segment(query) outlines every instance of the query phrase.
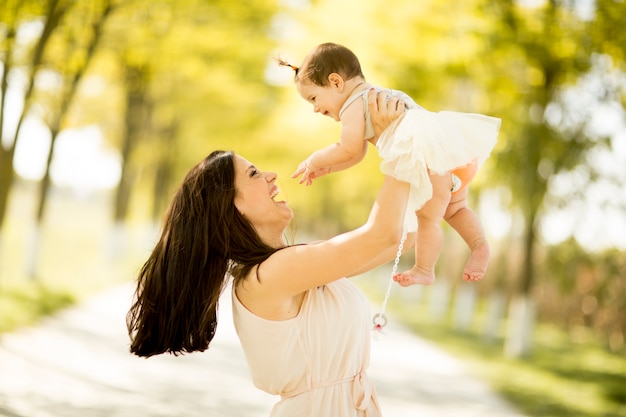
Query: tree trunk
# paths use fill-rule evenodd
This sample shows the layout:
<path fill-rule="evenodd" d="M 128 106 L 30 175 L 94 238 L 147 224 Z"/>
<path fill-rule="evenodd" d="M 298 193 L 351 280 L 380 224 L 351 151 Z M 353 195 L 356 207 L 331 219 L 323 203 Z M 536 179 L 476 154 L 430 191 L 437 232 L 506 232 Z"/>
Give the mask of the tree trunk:
<path fill-rule="evenodd" d="M 37 280 L 37 273 L 38 257 L 40 252 L 41 238 L 40 238 L 44 215 L 48 199 L 47 197 L 51 183 L 50 172 L 50 168 L 53 157 L 53 151 L 55 142 L 58 135 L 58 130 L 51 131 L 51 141 L 47 159 L 45 173 L 39 185 L 39 195 L 35 223 L 33 227 L 32 239 L 28 242 L 26 251 L 27 255 L 26 266 L 27 276 L 32 280 Z"/>
<path fill-rule="evenodd" d="M 520 293 L 525 296 L 529 296 L 534 282 L 534 249 L 536 241 L 535 236 L 535 232 L 536 208 L 531 208 L 527 218 L 526 232 L 524 246 L 524 261 L 522 267 L 522 273 L 520 285 Z"/>
<path fill-rule="evenodd" d="M 429 309 L 429 316 L 433 318 L 434 321 L 442 321 L 445 317 L 447 313 L 451 290 L 451 287 L 447 279 L 438 279 L 431 287 Z"/>
<path fill-rule="evenodd" d="M 55 143 L 59 133 L 57 128 L 53 128 L 51 131 L 51 139 L 50 146 L 46 162 L 46 167 L 43 178 L 40 182 L 36 216 L 36 223 L 40 225 L 43 223 L 44 216 L 47 205 L 47 198 L 51 182 L 50 169 L 53 158 L 53 154 Z"/>
<path fill-rule="evenodd" d="M 13 162 L 15 147 L 11 145 L 7 150 L 0 144 L 0 233 L 2 230 L 2 226 L 8 206 L 9 194 L 13 181 L 14 177 Z"/>
<path fill-rule="evenodd" d="M 34 281 L 37 279 L 37 269 L 41 245 L 41 226 L 38 222 L 31 225 L 31 230 L 26 242 L 26 248 L 25 271 L 27 277 Z"/>
<path fill-rule="evenodd" d="M 141 68 L 133 67 L 127 65 L 125 69 L 126 101 L 125 127 L 121 149 L 121 176 L 115 194 L 113 217 L 114 227 L 111 232 L 110 243 L 110 255 L 114 261 L 119 259 L 125 252 L 128 245 L 127 240 L 126 220 L 129 212 L 131 196 L 136 177 L 132 162 L 132 154 L 146 123 L 146 107 L 144 99 L 145 75 Z"/>
<path fill-rule="evenodd" d="M 6 37 L 7 49 L 4 55 L 4 59 L 2 63 L 2 77 L 0 81 L 0 235 L 1 237 L 2 225 L 6 210 L 8 199 L 8 194 L 12 180 L 13 162 L 14 146 L 10 145 L 6 150 L 3 144 L 4 130 L 4 121 L 6 97 L 8 89 L 8 75 L 12 68 L 12 60 L 13 48 L 16 32 L 14 27 L 9 27 Z"/>
<path fill-rule="evenodd" d="M 522 272 L 519 292 L 510 305 L 509 323 L 505 348 L 505 354 L 510 357 L 525 357 L 530 354 L 532 334 L 533 334 L 535 317 L 535 309 L 531 293 L 534 277 L 534 256 L 535 234 L 535 226 L 536 210 L 530 209 L 526 226 L 526 233 L 524 245 L 524 261 L 522 267 Z"/>
<path fill-rule="evenodd" d="M 134 184 L 134 176 L 131 172 L 130 159 L 133 137 L 127 132 L 125 133 L 121 151 L 122 155 L 121 177 L 115 193 L 114 208 L 114 225 L 110 233 L 109 244 L 109 255 L 112 261 L 119 261 L 127 249 L 127 232 L 125 222 L 127 216 L 130 203 L 130 198 L 133 182 Z"/>
<path fill-rule="evenodd" d="M 145 91 L 145 75 L 141 68 L 127 66 L 125 78 L 126 92 L 126 105 L 125 128 L 121 153 L 122 161 L 120 182 L 117 188 L 116 192 L 114 214 L 114 219 L 115 223 L 124 223 L 127 217 L 130 204 L 130 199 L 131 193 L 135 179 L 135 174 L 131 162 L 132 153 L 146 122 L 146 109 L 144 97 Z"/>
<path fill-rule="evenodd" d="M 4 54 L 4 59 L 2 62 L 2 77 L 0 80 L 0 146 L 1 148 L 2 138 L 4 134 L 4 120 L 6 97 L 8 89 L 8 75 L 12 69 L 12 59 L 13 49 L 16 31 L 14 26 L 9 27 L 5 38 L 6 48 L 7 48 Z"/>
<path fill-rule="evenodd" d="M 152 219 L 155 224 L 159 224 L 171 197 L 170 192 L 170 187 L 172 183 L 176 155 L 175 140 L 178 130 L 177 124 L 173 124 L 161 130 L 158 134 L 162 142 L 161 157 L 158 165 L 156 169 L 153 192 L 153 196 Z"/>
<path fill-rule="evenodd" d="M 506 299 L 504 293 L 499 290 L 495 290 L 490 294 L 488 302 L 488 307 L 486 315 L 486 320 L 484 330 L 484 338 L 488 343 L 492 343 L 497 339 L 501 324 L 505 315 L 506 305 Z"/>
<path fill-rule="evenodd" d="M 505 355 L 514 358 L 525 357 L 529 355 L 532 347 L 532 335 L 535 323 L 535 306 L 533 300 L 527 295 L 520 295 L 512 300 L 509 312 L 509 318 L 508 335 L 505 345 Z"/>
<path fill-rule="evenodd" d="M 127 230 L 124 224 L 119 222 L 115 222 L 111 229 L 108 233 L 107 248 L 107 256 L 110 262 L 116 262 L 122 259 L 128 248 L 128 241 Z"/>
<path fill-rule="evenodd" d="M 475 284 L 467 283 L 462 283 L 457 288 L 457 290 L 454 308 L 454 327 L 459 330 L 465 331 L 470 327 L 474 314 L 475 301 L 476 295 Z"/>

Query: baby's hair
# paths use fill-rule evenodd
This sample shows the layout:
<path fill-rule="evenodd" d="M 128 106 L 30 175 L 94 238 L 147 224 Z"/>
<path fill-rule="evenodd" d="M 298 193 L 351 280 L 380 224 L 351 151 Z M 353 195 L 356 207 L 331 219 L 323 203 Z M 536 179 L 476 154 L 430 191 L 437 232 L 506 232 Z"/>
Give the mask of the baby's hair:
<path fill-rule="evenodd" d="M 295 76 L 296 81 L 297 79 L 298 73 L 300 68 L 294 65 L 290 64 L 284 60 L 280 58 L 275 58 L 275 60 L 280 66 L 284 66 L 289 67 L 294 70 Z"/>
<path fill-rule="evenodd" d="M 346 80 L 358 77 L 364 78 L 358 58 L 351 50 L 341 45 L 330 43 L 324 43 L 317 46 L 305 59 L 301 67 L 294 66 L 281 59 L 276 59 L 279 65 L 291 67 L 295 72 L 295 82 L 309 81 L 318 86 L 325 86 L 329 84 L 328 76 L 333 73 L 337 73 Z"/>

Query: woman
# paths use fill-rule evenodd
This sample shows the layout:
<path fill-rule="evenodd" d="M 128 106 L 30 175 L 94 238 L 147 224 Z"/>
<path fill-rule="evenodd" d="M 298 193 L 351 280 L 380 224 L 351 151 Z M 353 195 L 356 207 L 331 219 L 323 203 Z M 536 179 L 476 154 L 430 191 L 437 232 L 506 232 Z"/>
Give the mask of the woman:
<path fill-rule="evenodd" d="M 232 275 L 233 319 L 256 386 L 265 391 L 283 397 L 272 410 L 272 417 L 290 416 L 376 417 L 381 415 L 374 387 L 365 374 L 369 360 L 370 327 L 369 303 L 357 287 L 343 277 L 355 275 L 375 267 L 393 258 L 400 237 L 404 212 L 408 195 L 408 184 L 386 177 L 367 221 L 363 226 L 328 240 L 307 245 L 286 246 L 282 235 L 292 219 L 292 211 L 284 201 L 277 201 L 276 173 L 260 171 L 246 159 L 230 152 L 215 151 L 190 171 L 175 196 L 166 214 L 161 237 L 139 275 L 135 301 L 128 315 L 128 328 L 131 339 L 131 353 L 147 357 L 166 352 L 176 354 L 205 350 L 216 333 L 218 298 Z M 405 110 L 393 99 L 384 104 L 385 97 L 371 92 L 370 110 L 381 131 Z"/>

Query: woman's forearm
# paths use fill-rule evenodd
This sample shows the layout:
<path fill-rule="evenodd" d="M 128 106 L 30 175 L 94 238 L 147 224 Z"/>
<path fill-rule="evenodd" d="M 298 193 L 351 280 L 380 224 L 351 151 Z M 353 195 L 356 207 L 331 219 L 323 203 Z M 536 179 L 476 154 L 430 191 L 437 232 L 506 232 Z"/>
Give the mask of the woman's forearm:
<path fill-rule="evenodd" d="M 391 242 L 399 242 L 409 193 L 409 184 L 386 175 L 365 227 L 372 227 L 375 236 L 380 236 L 391 239 Z M 399 104 L 396 98 L 387 101 L 385 93 L 378 94 L 372 89 L 369 93 L 369 109 L 377 136 L 404 112 L 404 106 Z"/>
<path fill-rule="evenodd" d="M 409 184 L 398 180 L 389 176 L 385 176 L 383 183 L 375 202 L 372 208 L 367 222 L 363 227 L 368 230 L 367 232 L 372 240 L 383 246 L 379 250 L 383 250 L 389 246 L 399 241 L 403 225 L 409 190 Z"/>
<path fill-rule="evenodd" d="M 356 276 L 364 273 L 395 259 L 399 248 L 400 240 L 399 238 L 398 241 L 393 243 L 374 257 L 364 263 L 357 269 L 348 275 L 348 277 Z M 402 254 L 408 250 L 413 248 L 415 244 L 415 232 L 407 234 L 403 247 Z"/>

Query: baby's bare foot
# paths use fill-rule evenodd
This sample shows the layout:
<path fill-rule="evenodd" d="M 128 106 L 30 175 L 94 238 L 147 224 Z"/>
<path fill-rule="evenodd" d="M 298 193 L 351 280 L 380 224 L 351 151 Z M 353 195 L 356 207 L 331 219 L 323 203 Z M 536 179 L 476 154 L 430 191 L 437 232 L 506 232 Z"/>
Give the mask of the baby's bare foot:
<path fill-rule="evenodd" d="M 486 272 L 487 267 L 490 254 L 488 242 L 482 241 L 480 244 L 475 246 L 472 250 L 468 261 L 464 269 L 463 278 L 466 281 L 478 281 L 482 279 Z"/>
<path fill-rule="evenodd" d="M 409 270 L 402 273 L 395 274 L 392 279 L 397 282 L 402 286 L 405 287 L 418 284 L 421 285 L 428 285 L 432 284 L 435 280 L 435 275 L 432 269 L 421 268 L 417 266 L 415 266 Z"/>

